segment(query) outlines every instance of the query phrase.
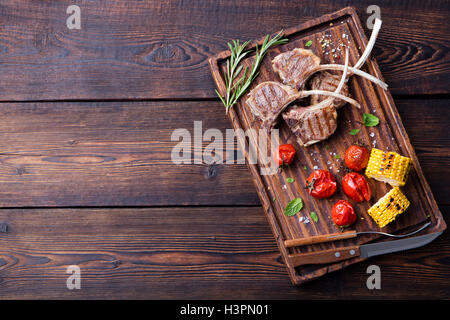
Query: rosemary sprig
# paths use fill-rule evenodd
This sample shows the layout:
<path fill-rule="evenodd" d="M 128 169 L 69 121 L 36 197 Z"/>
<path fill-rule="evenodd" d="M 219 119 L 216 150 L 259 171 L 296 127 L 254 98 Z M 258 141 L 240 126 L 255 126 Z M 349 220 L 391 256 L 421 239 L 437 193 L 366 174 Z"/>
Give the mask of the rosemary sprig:
<path fill-rule="evenodd" d="M 281 31 L 271 39 L 269 39 L 269 35 L 266 36 L 260 50 L 256 44 L 255 49 L 255 58 L 250 68 L 245 67 L 242 77 L 236 80 L 239 75 L 242 72 L 243 66 L 239 65 L 242 60 L 251 50 L 244 51 L 250 41 L 246 41 L 241 45 L 238 40 L 232 40 L 232 42 L 227 44 L 231 52 L 231 56 L 226 62 L 226 71 L 223 76 L 226 88 L 226 95 L 222 96 L 216 89 L 216 92 L 226 109 L 226 113 L 234 105 L 245 92 L 259 73 L 258 69 L 269 48 L 277 45 L 286 43 L 288 39 L 283 38 L 283 31 Z"/>

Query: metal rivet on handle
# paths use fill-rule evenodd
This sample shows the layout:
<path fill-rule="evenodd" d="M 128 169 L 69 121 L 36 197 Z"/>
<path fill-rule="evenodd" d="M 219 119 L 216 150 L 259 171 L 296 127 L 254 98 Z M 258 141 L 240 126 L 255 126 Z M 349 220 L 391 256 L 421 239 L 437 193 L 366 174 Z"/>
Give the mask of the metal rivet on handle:
<path fill-rule="evenodd" d="M 336 252 L 335 255 L 335 257 L 339 258 L 341 254 L 338 252 Z"/>

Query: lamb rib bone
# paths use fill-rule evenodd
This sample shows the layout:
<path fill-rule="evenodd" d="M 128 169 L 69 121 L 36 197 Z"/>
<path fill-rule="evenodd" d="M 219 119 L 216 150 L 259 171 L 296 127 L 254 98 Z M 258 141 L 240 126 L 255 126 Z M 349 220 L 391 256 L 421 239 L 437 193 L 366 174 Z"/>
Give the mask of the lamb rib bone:
<path fill-rule="evenodd" d="M 336 87 L 337 75 L 332 74 L 326 71 L 320 71 L 311 78 L 310 83 L 311 89 L 331 90 Z M 365 63 L 371 52 L 376 41 L 379 32 L 381 28 L 382 20 L 376 19 L 370 39 L 363 53 L 359 59 L 353 67 L 353 69 L 358 69 Z M 321 96 L 317 96 L 315 95 L 311 97 L 311 104 L 319 103 L 325 99 Z M 345 105 L 345 101 L 341 100 L 334 100 L 334 107 L 339 108 Z M 320 67 L 326 68 L 326 70 L 337 70 L 336 65 L 323 65 Z M 348 95 L 348 86 L 344 86 L 344 95 Z M 383 89 L 388 89 L 381 82 L 380 85 Z"/>
<path fill-rule="evenodd" d="M 320 58 L 308 49 L 297 48 L 277 55 L 272 61 L 273 69 L 277 72 L 284 83 L 292 86 L 299 90 L 303 88 L 307 80 L 315 73 L 325 70 L 343 70 L 343 65 L 339 64 L 320 64 Z M 348 67 L 349 75 L 354 74 L 363 77 L 372 82 L 380 86 L 386 90 L 388 86 L 381 80 L 363 71 L 359 70 L 359 68 L 367 59 L 372 49 L 381 26 L 381 20 L 377 19 L 369 42 L 364 52 L 354 67 Z"/>
<path fill-rule="evenodd" d="M 305 147 L 326 139 L 334 133 L 337 127 L 337 113 L 333 102 L 334 98 L 330 97 L 317 104 L 307 107 L 293 106 L 283 113 L 282 116 L 288 126 L 297 138 L 298 144 Z M 335 94 L 339 94 L 345 82 L 348 70 L 348 48 L 346 48 L 346 55 L 344 69 L 341 79 L 334 93 Z"/>
<path fill-rule="evenodd" d="M 276 82 L 268 81 L 259 84 L 249 93 L 246 102 L 254 116 L 262 120 L 262 128 L 270 130 L 274 127 L 280 114 L 284 111 L 287 106 L 294 101 L 314 94 L 325 95 L 344 100 L 358 107 L 359 107 L 359 103 L 353 99 L 335 92 L 319 90 L 297 91 L 289 86 Z"/>

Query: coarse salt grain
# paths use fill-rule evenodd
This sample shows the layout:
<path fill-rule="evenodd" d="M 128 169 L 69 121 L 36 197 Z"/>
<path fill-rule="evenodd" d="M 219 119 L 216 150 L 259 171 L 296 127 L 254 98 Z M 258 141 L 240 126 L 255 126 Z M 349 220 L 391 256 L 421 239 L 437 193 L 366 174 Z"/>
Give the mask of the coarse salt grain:
<path fill-rule="evenodd" d="M 319 169 L 318 168 L 318 166 L 316 165 L 312 168 L 315 170 Z"/>
<path fill-rule="evenodd" d="M 288 186 L 284 185 L 283 184 L 282 189 L 286 190 L 288 188 L 286 187 Z"/>
<path fill-rule="evenodd" d="M 375 132 L 374 134 L 373 132 L 369 134 L 371 136 L 369 137 L 374 137 L 375 136 Z"/>

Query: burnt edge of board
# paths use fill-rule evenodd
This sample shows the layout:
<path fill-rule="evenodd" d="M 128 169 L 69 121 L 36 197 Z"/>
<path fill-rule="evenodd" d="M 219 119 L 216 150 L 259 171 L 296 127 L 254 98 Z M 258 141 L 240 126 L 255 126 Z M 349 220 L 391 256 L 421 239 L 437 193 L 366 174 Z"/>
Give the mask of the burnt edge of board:
<path fill-rule="evenodd" d="M 287 249 L 284 245 L 284 240 L 273 209 L 272 204 L 269 199 L 269 195 L 259 175 L 257 165 L 246 163 L 252 174 L 252 178 L 273 233 L 282 256 L 286 264 L 287 270 L 293 284 L 299 285 L 322 276 L 328 273 L 340 270 L 352 264 L 366 260 L 367 259 L 358 257 L 337 263 L 325 265 L 317 265 L 313 271 L 305 273 L 300 271 L 300 268 L 293 267 L 290 262 Z M 401 141 L 408 151 L 408 155 L 413 161 L 415 169 L 428 205 L 431 211 L 429 215 L 432 225 L 420 234 L 425 234 L 444 231 L 447 227 L 435 200 L 428 183 L 424 176 L 419 162 L 399 115 L 389 90 L 386 90 L 383 97 L 379 96 L 381 105 L 386 106 L 385 111 L 389 113 L 391 119 L 388 124 L 397 126 L 398 130 L 394 130 L 393 133 L 397 141 Z M 299 33 L 307 33 L 309 30 L 319 28 L 323 25 L 350 18 L 354 24 L 354 28 L 361 42 L 361 47 L 365 47 L 368 41 L 359 18 L 354 7 L 347 7 L 329 14 L 326 14 L 297 26 L 284 30 L 285 37 L 292 37 Z M 219 68 L 219 63 L 230 56 L 230 50 L 225 50 L 215 55 L 208 59 L 212 75 L 218 90 L 223 96 L 224 90 L 223 80 Z M 242 128 L 241 122 L 234 109 L 231 108 L 228 115 L 234 128 Z M 376 77 L 383 79 L 377 62 L 373 58 L 366 62 L 374 69 Z M 261 45 L 266 37 L 262 37 L 260 40 L 250 42 L 248 49 L 252 49 L 257 45 Z M 238 139 L 241 149 L 245 150 L 247 141 Z M 404 229 L 409 230 L 415 228 L 415 225 Z"/>

